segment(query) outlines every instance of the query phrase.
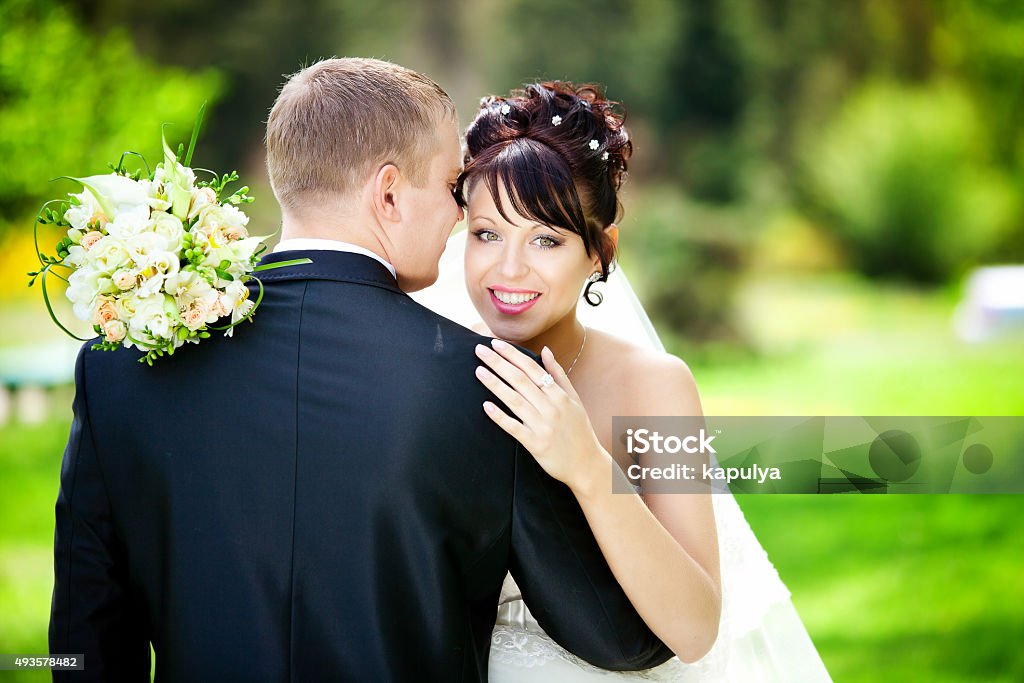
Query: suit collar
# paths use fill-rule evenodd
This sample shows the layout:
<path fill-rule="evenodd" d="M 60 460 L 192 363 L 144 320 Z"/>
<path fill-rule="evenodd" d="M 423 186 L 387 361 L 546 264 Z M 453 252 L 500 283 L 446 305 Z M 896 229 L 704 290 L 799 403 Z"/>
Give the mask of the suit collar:
<path fill-rule="evenodd" d="M 268 254 L 261 259 L 260 265 L 278 263 L 299 259 L 310 259 L 311 263 L 284 266 L 254 274 L 263 282 L 318 279 L 353 283 L 379 287 L 403 294 L 397 283 L 396 279 L 384 265 L 371 257 L 356 253 L 328 250 L 289 250 Z"/>

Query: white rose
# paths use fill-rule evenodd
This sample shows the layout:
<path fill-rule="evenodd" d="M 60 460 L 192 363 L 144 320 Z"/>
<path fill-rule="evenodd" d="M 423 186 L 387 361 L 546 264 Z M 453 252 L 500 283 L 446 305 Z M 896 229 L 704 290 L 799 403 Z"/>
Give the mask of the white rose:
<path fill-rule="evenodd" d="M 158 212 L 154 217 L 153 233 L 164 239 L 163 250 L 168 251 L 176 252 L 180 250 L 185 232 L 181 220 L 172 214 L 162 212 Z"/>
<path fill-rule="evenodd" d="M 149 218 L 150 210 L 148 206 L 141 205 L 137 206 L 119 208 L 114 215 L 114 220 L 106 226 L 107 233 L 116 239 L 124 241 L 149 230 L 150 226 Z"/>
<path fill-rule="evenodd" d="M 241 227 L 247 225 L 249 219 L 245 214 L 236 207 L 230 204 L 212 204 L 204 208 L 200 213 L 200 222 L 212 228 L 217 229 L 228 227 L 237 226 Z"/>
<path fill-rule="evenodd" d="M 129 320 L 129 329 L 135 339 L 142 339 L 146 336 L 143 331 L 148 328 L 152 337 L 156 339 L 169 339 L 175 322 L 170 312 L 175 310 L 173 300 L 165 294 L 140 298 L 135 298 L 134 305 L 135 313 Z"/>
<path fill-rule="evenodd" d="M 132 257 L 122 242 L 107 235 L 89 249 L 89 258 L 98 270 L 109 274 L 123 266 L 128 265 Z"/>
<path fill-rule="evenodd" d="M 180 261 L 176 247 L 173 251 L 166 249 L 168 237 L 152 232 L 145 232 L 126 241 L 125 245 L 132 259 L 140 269 L 144 270 L 150 267 L 155 267 L 162 272 L 166 273 L 176 268 Z"/>
<path fill-rule="evenodd" d="M 118 312 L 119 319 L 131 322 L 138 313 L 139 306 L 144 299 L 136 293 L 118 298 L 115 302 Z"/>
<path fill-rule="evenodd" d="M 95 307 L 94 303 L 100 295 L 104 284 L 104 278 L 100 272 L 90 267 L 83 267 L 74 271 L 69 278 L 69 285 L 65 293 L 68 300 L 72 303 L 75 316 L 82 320 L 90 320 Z"/>

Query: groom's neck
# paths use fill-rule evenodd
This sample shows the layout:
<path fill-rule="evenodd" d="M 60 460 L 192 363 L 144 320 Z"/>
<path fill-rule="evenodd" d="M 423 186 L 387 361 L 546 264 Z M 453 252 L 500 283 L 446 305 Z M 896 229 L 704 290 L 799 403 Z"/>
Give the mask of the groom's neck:
<path fill-rule="evenodd" d="M 368 229 L 366 221 L 355 221 L 346 216 L 329 215 L 303 216 L 286 215 L 282 217 L 281 240 L 296 239 L 319 239 L 340 241 L 359 246 L 386 258 L 381 242 L 372 230 Z"/>

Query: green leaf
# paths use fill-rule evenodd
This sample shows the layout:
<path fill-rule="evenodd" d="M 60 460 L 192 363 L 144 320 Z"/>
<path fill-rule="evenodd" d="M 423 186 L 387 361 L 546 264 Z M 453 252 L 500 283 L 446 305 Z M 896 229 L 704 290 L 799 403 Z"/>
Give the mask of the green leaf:
<path fill-rule="evenodd" d="M 199 110 L 194 126 L 188 149 L 183 164 L 186 166 L 190 166 L 192 157 L 205 113 L 207 102 L 204 101 Z"/>

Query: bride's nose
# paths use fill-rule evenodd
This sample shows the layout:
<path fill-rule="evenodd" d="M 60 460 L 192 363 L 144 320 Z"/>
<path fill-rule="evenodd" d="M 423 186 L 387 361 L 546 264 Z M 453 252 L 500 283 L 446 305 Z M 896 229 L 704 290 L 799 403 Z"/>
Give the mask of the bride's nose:
<path fill-rule="evenodd" d="M 502 276 L 510 281 L 514 281 L 525 276 L 529 272 L 529 268 L 520 249 L 514 246 L 510 246 L 503 249 L 499 270 Z"/>

